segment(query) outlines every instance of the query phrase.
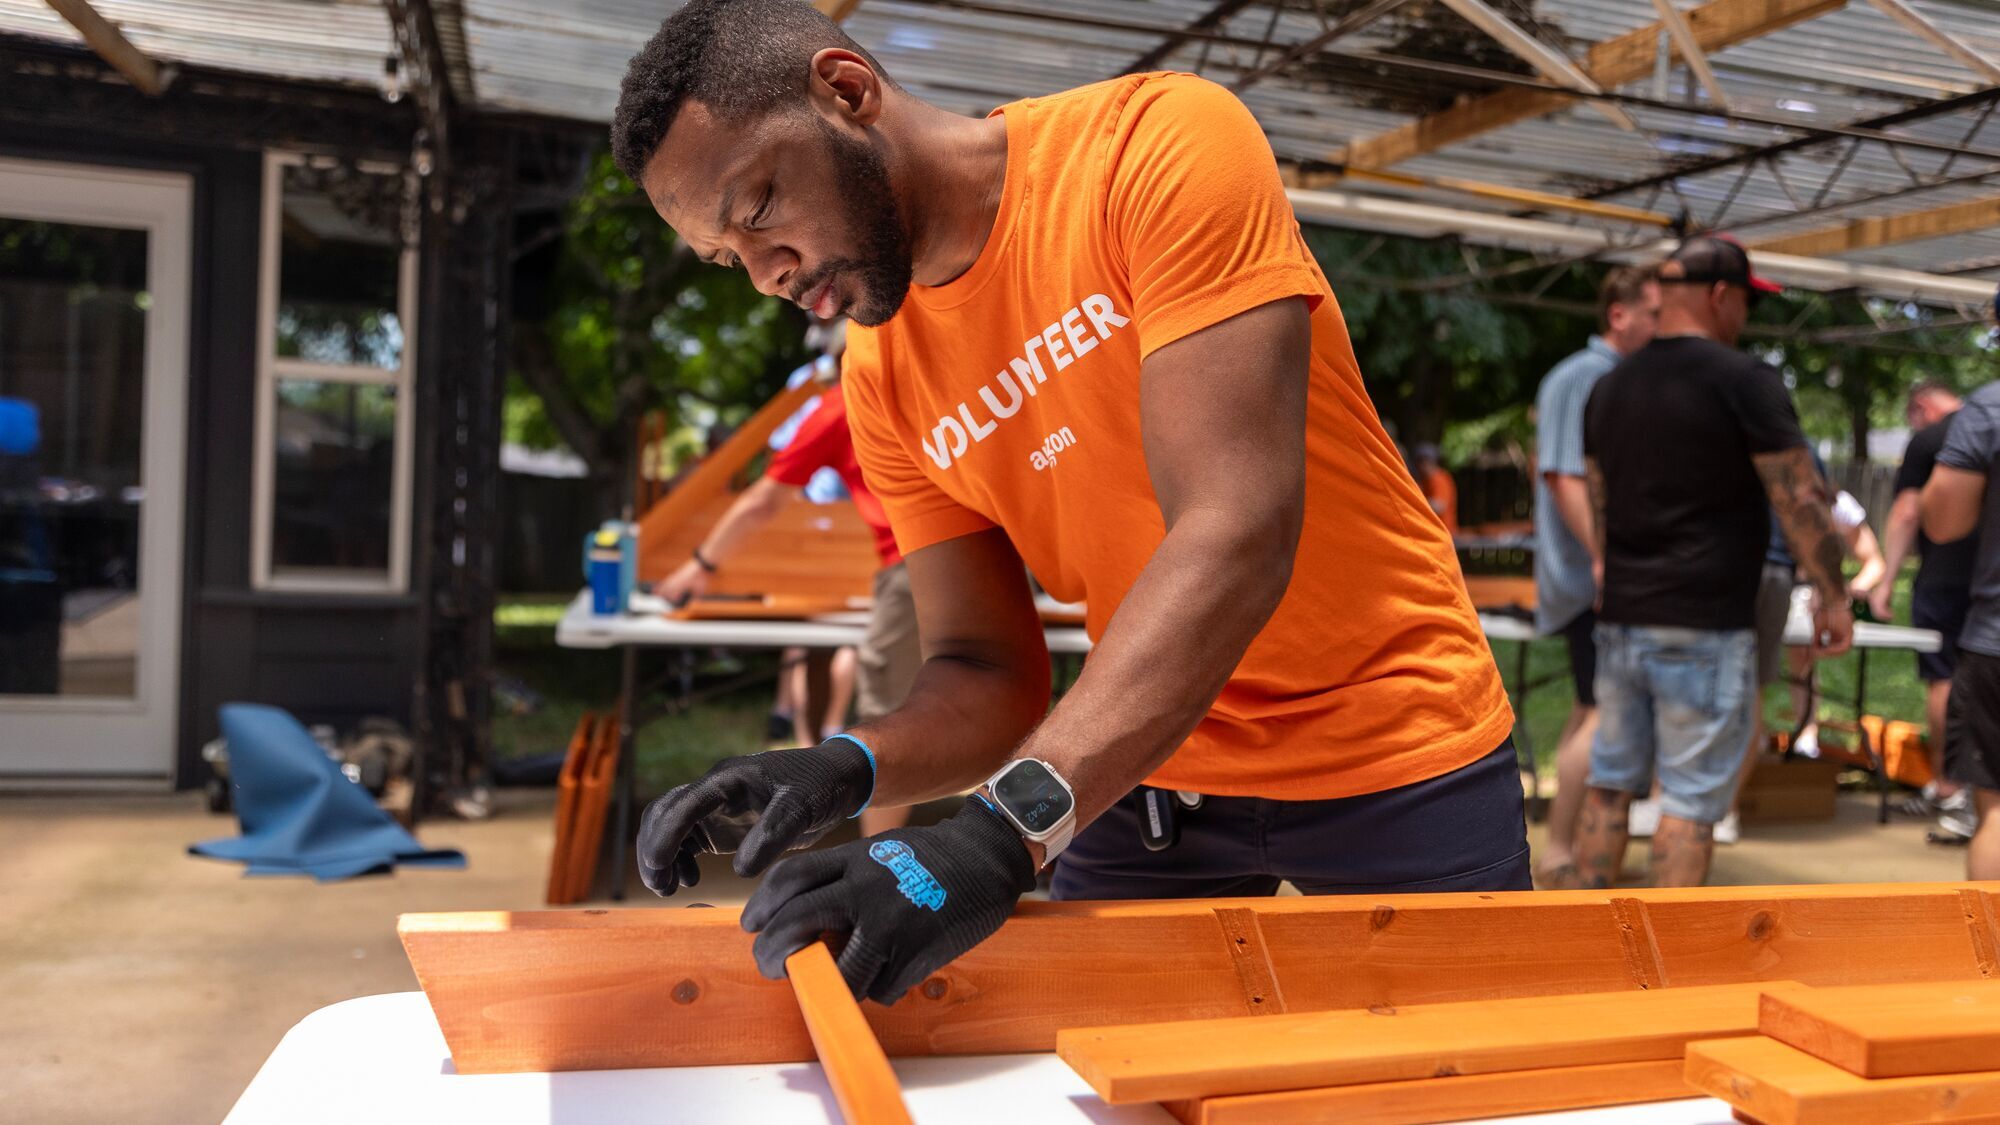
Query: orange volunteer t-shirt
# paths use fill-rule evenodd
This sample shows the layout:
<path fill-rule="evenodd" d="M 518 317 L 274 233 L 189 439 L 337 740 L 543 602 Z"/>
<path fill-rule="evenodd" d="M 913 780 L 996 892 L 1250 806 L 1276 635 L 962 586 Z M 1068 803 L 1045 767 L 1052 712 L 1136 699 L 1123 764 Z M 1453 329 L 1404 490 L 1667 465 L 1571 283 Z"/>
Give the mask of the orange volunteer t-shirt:
<path fill-rule="evenodd" d="M 1136 75 L 1002 107 L 1009 150 L 999 217 L 979 258 L 963 276 L 942 287 L 913 287 L 899 314 L 879 328 L 850 327 L 844 380 L 858 455 L 905 552 L 999 525 L 1052 595 L 1088 604 L 1088 634 L 1097 640 L 1165 535 L 1145 464 L 1139 413 L 1141 360 L 1161 346 L 1275 299 L 1304 296 L 1312 312 L 1305 521 L 1290 588 L 1197 729 L 1148 783 L 1212 794 L 1313 800 L 1374 792 L 1437 776 L 1485 756 L 1510 733 L 1512 716 L 1442 523 L 1431 511 L 1375 415 L 1330 287 L 1304 244 L 1267 141 L 1247 109 L 1221 86 L 1185 74 Z"/>

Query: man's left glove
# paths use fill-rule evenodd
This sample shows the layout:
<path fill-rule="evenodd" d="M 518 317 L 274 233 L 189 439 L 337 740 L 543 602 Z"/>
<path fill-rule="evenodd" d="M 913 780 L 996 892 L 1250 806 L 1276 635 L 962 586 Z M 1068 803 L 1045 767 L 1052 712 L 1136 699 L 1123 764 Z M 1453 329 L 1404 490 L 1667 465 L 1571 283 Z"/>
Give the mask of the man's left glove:
<path fill-rule="evenodd" d="M 786 957 L 828 933 L 847 935 L 837 962 L 855 997 L 890 1005 L 913 986 L 999 929 L 1020 896 L 1035 886 L 1035 866 L 1019 833 L 980 798 L 971 796 L 957 813 L 935 826 L 901 829 L 837 847 L 787 858 L 774 867 L 747 904 L 740 918 L 745 929 L 759 934 L 752 948 L 761 974 L 772 979 L 784 978 Z"/>

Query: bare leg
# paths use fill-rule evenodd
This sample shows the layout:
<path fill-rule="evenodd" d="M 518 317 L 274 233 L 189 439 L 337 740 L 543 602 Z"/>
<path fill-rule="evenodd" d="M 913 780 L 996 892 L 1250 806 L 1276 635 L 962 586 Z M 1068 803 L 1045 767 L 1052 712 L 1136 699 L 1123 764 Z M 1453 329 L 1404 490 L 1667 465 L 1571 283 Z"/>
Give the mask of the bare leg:
<path fill-rule="evenodd" d="M 1703 885 L 1707 877 L 1713 853 L 1713 826 L 1663 815 L 1651 845 L 1649 883 L 1655 887 L 1691 887 Z"/>
<path fill-rule="evenodd" d="M 815 745 L 818 741 L 817 732 L 813 729 L 812 706 L 810 695 L 810 652 L 801 648 L 799 659 L 788 664 L 781 673 L 791 684 L 791 697 L 794 702 L 793 719 L 796 744 L 802 746 Z"/>
<path fill-rule="evenodd" d="M 2000 879 L 2000 791 L 1974 788 L 1974 796 L 1978 819 L 1978 827 L 1969 847 L 1968 856 L 1968 878 L 1975 880 L 1987 880 Z"/>
<path fill-rule="evenodd" d="M 829 696 L 821 732 L 822 738 L 846 729 L 850 709 L 853 699 L 859 658 L 855 648 L 850 646 L 836 650 L 830 667 Z"/>
<path fill-rule="evenodd" d="M 1926 711 L 1928 734 L 1927 749 L 1933 776 L 1936 780 L 1936 792 L 1939 797 L 1947 797 L 1957 792 L 1962 787 L 1944 777 L 1944 752 L 1947 708 L 1951 689 L 1951 680 L 1939 680 L 1926 683 Z"/>
<path fill-rule="evenodd" d="M 1561 735 L 1557 755 L 1557 789 L 1550 805 L 1540 871 L 1548 881 L 1557 882 L 1564 880 L 1563 869 L 1574 866 L 1577 823 L 1587 787 L 1591 748 L 1597 726 L 1597 708 L 1577 705 L 1572 708 Z"/>
<path fill-rule="evenodd" d="M 1607 888 L 1613 885 L 1621 869 L 1628 838 L 1628 810 L 1632 800 L 1631 793 L 1592 787 L 1587 792 L 1580 815 L 1575 841 L 1579 886 L 1586 888 Z"/>
<path fill-rule="evenodd" d="M 862 811 L 859 818 L 859 830 L 861 835 L 865 837 L 905 826 L 910 822 L 912 806 L 899 806 L 897 807 L 871 807 Z"/>

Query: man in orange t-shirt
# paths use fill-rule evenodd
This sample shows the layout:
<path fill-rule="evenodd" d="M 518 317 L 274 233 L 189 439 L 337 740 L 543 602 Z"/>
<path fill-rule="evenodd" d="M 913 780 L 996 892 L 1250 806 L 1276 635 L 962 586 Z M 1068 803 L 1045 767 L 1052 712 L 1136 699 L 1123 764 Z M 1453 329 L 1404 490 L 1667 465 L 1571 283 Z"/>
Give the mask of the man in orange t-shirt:
<path fill-rule="evenodd" d="M 1444 532 L 1376 419 L 1328 283 L 1304 245 L 1267 142 L 1241 102 L 1190 75 L 1135 75 L 963 119 L 914 99 L 830 21 L 795 0 L 693 0 L 631 62 L 613 127 L 614 155 L 693 250 L 822 315 L 852 315 L 845 382 L 861 469 L 886 507 L 909 566 L 926 661 L 903 708 L 820 746 L 731 759 L 648 807 L 639 839 L 642 877 L 660 895 L 696 881 L 702 852 L 731 853 L 746 876 L 819 837 L 868 802 L 922 802 L 987 782 L 946 821 L 791 858 L 775 867 L 743 911 L 761 971 L 781 976 L 785 956 L 828 932 L 847 935 L 838 962 L 855 994 L 887 1003 L 996 929 L 1050 860 L 1058 898 L 1271 894 L 1285 878 L 1305 892 L 1526 889 L 1528 865 L 1508 705 Z M 1085 602 L 1094 649 L 1077 683 L 1051 711 L 1045 648 L 1022 563 L 1058 598 Z"/>

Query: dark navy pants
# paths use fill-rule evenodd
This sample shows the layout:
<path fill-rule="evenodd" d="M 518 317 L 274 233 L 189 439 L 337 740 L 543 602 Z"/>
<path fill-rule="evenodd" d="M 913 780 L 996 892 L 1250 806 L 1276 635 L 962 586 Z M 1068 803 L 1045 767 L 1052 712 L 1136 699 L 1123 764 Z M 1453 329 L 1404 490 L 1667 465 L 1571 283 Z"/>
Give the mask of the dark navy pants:
<path fill-rule="evenodd" d="M 1079 834 L 1055 865 L 1052 894 L 1056 900 L 1266 896 L 1287 879 L 1305 894 L 1529 890 L 1531 879 L 1522 796 L 1512 739 L 1486 756 L 1447 774 L 1399 788 L 1353 797 L 1312 801 L 1207 796 L 1199 809 L 1177 808 L 1181 839 L 1166 851 L 1149 851 L 1141 841 L 1138 797 L 1129 794 Z"/>

